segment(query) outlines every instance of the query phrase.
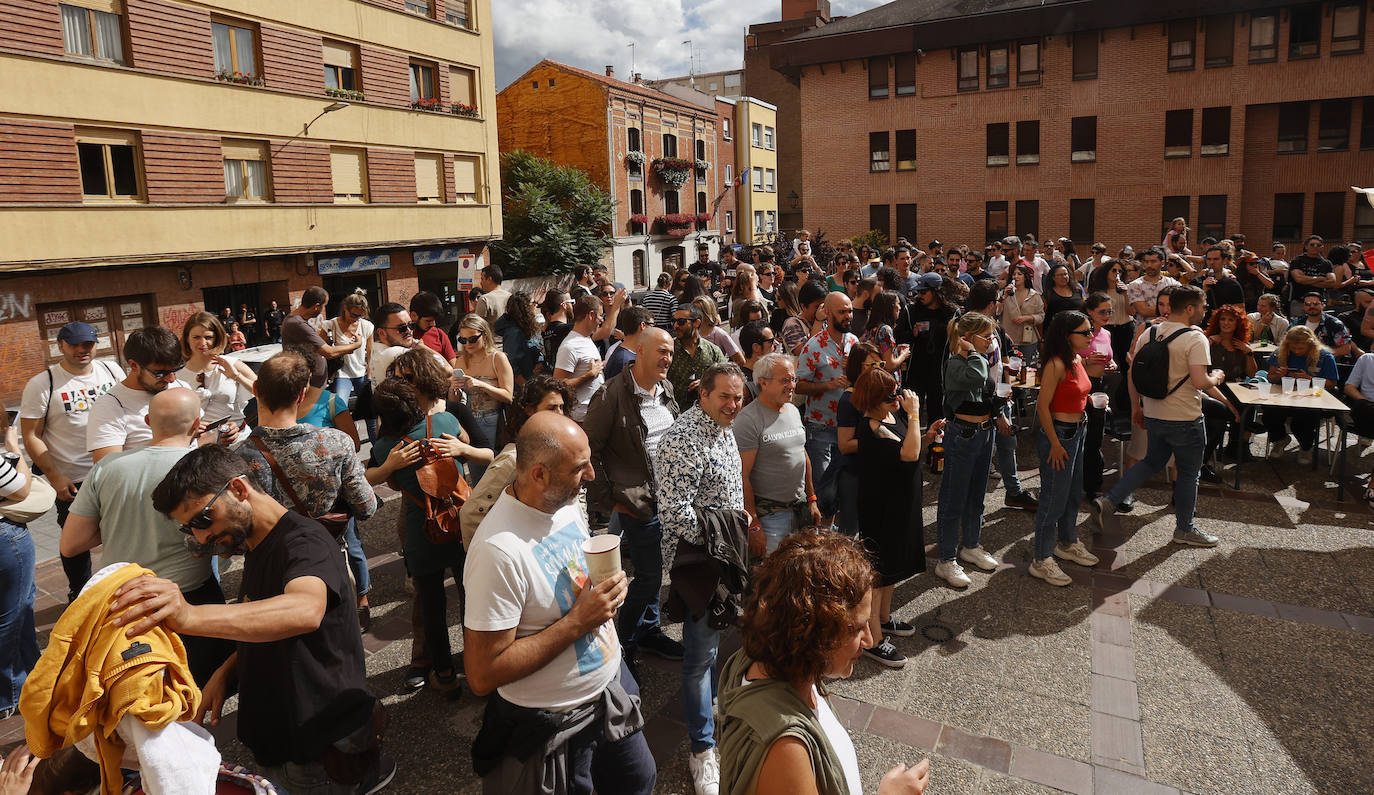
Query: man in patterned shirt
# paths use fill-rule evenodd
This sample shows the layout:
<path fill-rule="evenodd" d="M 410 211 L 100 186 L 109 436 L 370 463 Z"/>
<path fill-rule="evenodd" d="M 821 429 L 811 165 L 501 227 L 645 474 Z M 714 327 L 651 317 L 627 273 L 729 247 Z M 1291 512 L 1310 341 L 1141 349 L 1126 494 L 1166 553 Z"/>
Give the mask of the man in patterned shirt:
<path fill-rule="evenodd" d="M 713 365 L 701 375 L 699 404 L 683 412 L 659 441 L 654 465 L 665 567 L 670 571 L 679 540 L 702 546 L 705 540 L 696 516 L 696 510 L 744 510 L 743 483 L 739 454 L 731 427 L 743 404 L 744 382 L 742 371 L 733 363 L 725 362 Z M 715 753 L 714 724 L 712 713 L 712 669 L 716 660 L 721 631 L 710 626 L 709 616 L 688 617 L 683 626 L 683 696 L 685 719 L 689 734 L 689 766 L 697 795 L 718 795 L 719 763 Z"/>
<path fill-rule="evenodd" d="M 1178 286 L 1179 282 L 1171 277 L 1162 274 L 1166 254 L 1161 247 L 1153 247 L 1141 255 L 1142 275 L 1127 285 L 1127 297 L 1136 315 L 1137 320 L 1141 322 L 1148 321 L 1156 316 L 1156 305 L 1159 294 L 1166 286 Z"/>
<path fill-rule="evenodd" d="M 844 374 L 846 357 L 857 339 L 849 330 L 853 310 L 851 300 L 842 292 L 831 292 L 825 299 L 827 326 L 807 341 L 798 358 L 796 391 L 807 396 L 804 418 L 807 430 L 806 447 L 818 495 L 823 527 L 830 524 L 835 512 L 833 482 L 835 475 L 827 470 L 831 461 L 839 458 L 836 417 L 839 401 L 844 389 L 849 386 Z"/>

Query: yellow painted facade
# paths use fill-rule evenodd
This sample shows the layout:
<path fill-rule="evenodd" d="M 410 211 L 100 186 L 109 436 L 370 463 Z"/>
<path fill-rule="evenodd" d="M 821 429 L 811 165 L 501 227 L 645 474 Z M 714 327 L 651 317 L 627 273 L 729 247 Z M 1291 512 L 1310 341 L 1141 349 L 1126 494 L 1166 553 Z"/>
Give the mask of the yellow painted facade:
<path fill-rule="evenodd" d="M 762 243 L 765 234 L 778 231 L 777 223 L 779 204 L 777 189 L 777 108 L 753 97 L 738 97 L 735 106 L 735 123 L 736 167 L 744 179 L 738 188 L 738 205 L 737 238 L 742 243 Z"/>

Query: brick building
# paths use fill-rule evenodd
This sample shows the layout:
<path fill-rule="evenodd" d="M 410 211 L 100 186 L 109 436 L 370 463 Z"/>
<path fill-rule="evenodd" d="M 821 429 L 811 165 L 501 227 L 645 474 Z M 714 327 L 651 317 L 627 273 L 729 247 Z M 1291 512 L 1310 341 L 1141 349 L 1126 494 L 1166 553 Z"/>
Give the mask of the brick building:
<path fill-rule="evenodd" d="M 723 179 L 718 143 L 728 136 L 714 99 L 691 89 L 657 90 L 640 83 L 617 80 L 610 66 L 604 75 L 544 59 L 505 88 L 497 95 L 500 151 L 523 150 L 585 171 L 593 181 L 611 193 L 617 203 L 612 228 L 615 244 L 609 260 L 616 280 L 628 286 L 651 287 L 666 263 L 692 262 L 698 241 L 708 242 L 714 256 L 720 242 L 721 209 L 728 186 Z M 659 174 L 656 161 L 680 160 L 676 173 Z"/>
<path fill-rule="evenodd" d="M 178 331 L 190 313 L 246 303 L 260 313 L 271 299 L 288 306 L 310 284 L 323 284 L 336 297 L 362 286 L 372 301 L 406 301 L 420 288 L 456 298 L 459 265 L 481 260 L 487 241 L 500 237 L 490 0 L 318 0 L 309 4 L 162 0 L 0 0 L 0 251 L 0 397 L 13 402 L 29 376 L 56 357 L 55 332 L 68 320 L 90 321 L 101 333 L 97 355 L 118 355 L 127 331 L 158 323 Z"/>
<path fill-rule="evenodd" d="M 848 234 L 873 227 L 923 243 L 931 238 L 975 243 L 1011 232 L 1134 245 L 1158 243 L 1168 218 L 1186 216 L 1195 235 L 1241 232 L 1261 251 L 1272 238 L 1291 242 L 1312 230 L 1330 239 L 1374 239 L 1374 211 L 1348 189 L 1374 172 L 1374 57 L 1369 52 L 1370 2 L 1338 0 L 1291 7 L 1239 0 L 1207 7 L 1212 16 L 1198 16 L 1199 6 L 1174 0 L 1146 3 L 992 0 L 984 13 L 965 17 L 932 0 L 901 0 L 815 28 L 768 48 L 772 66 L 799 86 L 802 126 L 804 224 Z M 786 178 L 785 152 L 780 151 L 780 180 Z M 760 85 L 749 73 L 751 92 Z"/>

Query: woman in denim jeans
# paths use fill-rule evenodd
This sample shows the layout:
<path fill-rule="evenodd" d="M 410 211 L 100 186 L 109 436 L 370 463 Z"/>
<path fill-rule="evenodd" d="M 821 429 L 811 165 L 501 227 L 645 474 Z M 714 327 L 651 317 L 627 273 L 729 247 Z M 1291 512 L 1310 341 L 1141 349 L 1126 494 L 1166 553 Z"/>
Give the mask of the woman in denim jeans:
<path fill-rule="evenodd" d="M 1083 490 L 1083 453 L 1087 426 L 1084 415 L 1092 385 L 1079 352 L 1088 349 L 1094 331 L 1087 316 L 1075 310 L 1067 310 L 1055 315 L 1047 331 L 1042 349 L 1041 388 L 1037 408 L 1038 419 L 1037 442 L 1040 460 L 1041 496 L 1035 524 L 1033 560 L 1029 568 L 1030 575 L 1056 586 L 1068 586 L 1072 581 L 1058 566 L 1055 556 L 1089 567 L 1099 562 L 1077 538 L 1077 513 Z"/>
<path fill-rule="evenodd" d="M 0 516 L 0 721 L 9 718 L 17 708 L 22 687 L 29 672 L 40 657 L 35 626 L 34 603 L 36 596 L 35 575 L 35 546 L 26 526 Z M 19 453 L 17 429 L 12 425 L 5 428 L 4 439 L 5 458 L 0 458 L 0 509 L 5 503 L 20 501 L 29 495 L 31 473 L 27 463 Z"/>
<path fill-rule="evenodd" d="M 995 385 L 990 373 L 988 357 L 996 329 L 993 319 L 971 311 L 948 323 L 949 354 L 944 367 L 944 414 L 948 421 L 944 435 L 945 469 L 941 480 L 937 514 L 938 553 L 937 575 L 953 587 L 965 588 L 972 583 L 956 559 L 969 563 L 984 571 L 993 571 L 999 562 L 980 547 L 980 538 L 984 502 L 998 422 L 1006 422 L 1000 416 L 995 420 Z"/>

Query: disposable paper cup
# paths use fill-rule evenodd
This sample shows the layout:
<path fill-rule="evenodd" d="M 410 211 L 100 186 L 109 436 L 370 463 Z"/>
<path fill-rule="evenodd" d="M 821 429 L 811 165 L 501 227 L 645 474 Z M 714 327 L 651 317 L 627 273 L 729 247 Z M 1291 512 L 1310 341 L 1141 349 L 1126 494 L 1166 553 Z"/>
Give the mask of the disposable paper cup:
<path fill-rule="evenodd" d="M 1090 399 L 1094 408 L 1097 409 L 1103 409 L 1107 408 L 1109 401 L 1109 396 L 1103 392 L 1095 392 L 1090 395 Z"/>
<path fill-rule="evenodd" d="M 1272 388 L 1274 385 L 1268 382 L 1259 382 L 1255 384 L 1259 396 L 1263 397 L 1267 397 L 1271 394 Z"/>
<path fill-rule="evenodd" d="M 587 561 L 587 570 L 590 579 L 594 587 L 622 570 L 620 546 L 620 537 L 609 532 L 589 538 L 581 544 Z"/>
<path fill-rule="evenodd" d="M 996 384 L 996 393 L 999 398 L 1007 398 L 1011 393 L 1012 389 L 1012 385 L 1008 383 L 999 383 Z"/>
<path fill-rule="evenodd" d="M 1025 372 L 1025 385 L 1032 388 L 1036 383 L 1036 370 L 1033 368 L 1027 368 Z"/>
<path fill-rule="evenodd" d="M 1007 364 L 1010 369 L 1014 371 L 1019 371 L 1025 362 L 1019 357 L 1008 357 Z"/>
<path fill-rule="evenodd" d="M 1286 376 L 1281 379 L 1282 385 L 1282 391 L 1285 393 L 1293 393 L 1296 389 L 1296 377 L 1288 377 Z"/>
<path fill-rule="evenodd" d="M 1323 390 L 1326 384 L 1326 379 L 1321 377 L 1314 377 L 1311 384 L 1314 394 L 1319 393 Z"/>

